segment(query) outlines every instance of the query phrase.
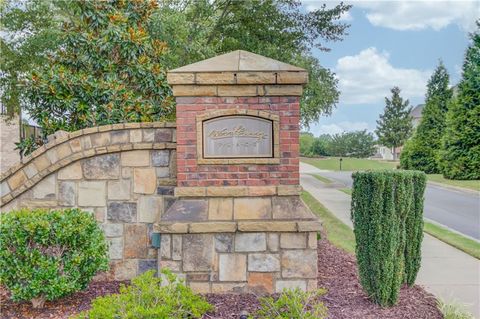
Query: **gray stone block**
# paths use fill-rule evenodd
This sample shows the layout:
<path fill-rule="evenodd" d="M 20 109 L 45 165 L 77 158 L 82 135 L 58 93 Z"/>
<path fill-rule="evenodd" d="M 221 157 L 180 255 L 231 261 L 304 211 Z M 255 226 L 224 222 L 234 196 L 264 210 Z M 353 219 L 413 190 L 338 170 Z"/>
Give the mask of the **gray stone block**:
<path fill-rule="evenodd" d="M 136 203 L 124 202 L 109 202 L 107 208 L 107 220 L 111 222 L 136 222 L 137 216 L 137 207 Z"/>
<path fill-rule="evenodd" d="M 85 160 L 83 164 L 83 171 L 85 179 L 116 179 L 120 177 L 120 158 L 119 154 L 105 154 L 107 155 L 96 156 Z"/>
<path fill-rule="evenodd" d="M 155 166 L 166 167 L 169 165 L 170 153 L 168 150 L 156 150 L 151 152 L 152 160 L 152 165 Z"/>

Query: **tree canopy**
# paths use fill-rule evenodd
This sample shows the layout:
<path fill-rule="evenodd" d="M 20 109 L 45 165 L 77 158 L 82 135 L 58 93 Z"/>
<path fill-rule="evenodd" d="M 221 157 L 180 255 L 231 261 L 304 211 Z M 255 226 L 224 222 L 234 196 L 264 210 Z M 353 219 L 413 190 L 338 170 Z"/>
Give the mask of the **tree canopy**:
<path fill-rule="evenodd" d="M 346 36 L 349 25 L 340 21 L 341 15 L 352 7 L 341 3 L 329 9 L 325 5 L 314 11 L 306 12 L 301 8 L 301 1 L 291 0 L 249 0 L 245 1 L 223 0 L 210 1 L 206 0 L 190 1 L 186 0 L 138 1 L 108 1 L 90 0 L 81 2 L 61 1 L 25 0 L 25 7 L 17 8 L 12 1 L 7 1 L 4 7 L 6 14 L 18 10 L 23 12 L 25 23 L 29 23 L 33 11 L 52 22 L 35 24 L 29 36 L 36 41 L 40 40 L 42 32 L 59 35 L 54 41 L 41 43 L 45 46 L 39 62 L 25 62 L 24 70 L 38 70 L 45 63 L 46 53 L 51 53 L 58 63 L 59 56 L 76 41 L 76 45 L 81 45 L 85 53 L 91 54 L 95 46 L 84 43 L 89 36 L 93 36 L 99 51 L 110 49 L 116 44 L 101 43 L 95 32 L 88 33 L 82 24 L 85 6 L 90 5 L 95 10 L 91 14 L 98 18 L 97 27 L 105 27 L 108 41 L 118 41 L 122 39 L 120 27 L 133 21 L 130 15 L 125 23 L 122 18 L 110 20 L 111 8 L 118 7 L 122 4 L 126 6 L 147 6 L 154 3 L 159 5 L 149 12 L 149 18 L 141 21 L 142 34 L 137 40 L 144 36 L 153 42 L 162 43 L 162 53 L 156 58 L 151 57 L 149 63 L 157 63 L 162 70 L 169 69 L 238 49 L 243 49 L 306 68 L 309 72 L 309 83 L 306 87 L 301 102 L 301 121 L 305 127 L 318 120 L 320 116 L 331 113 L 339 98 L 336 79 L 331 71 L 321 66 L 319 62 L 311 53 L 311 49 L 328 50 L 327 42 L 340 41 Z M 2 74 L 6 74 L 5 87 L 10 87 L 19 98 L 11 103 L 17 111 L 21 104 L 23 90 L 16 90 L 14 68 L 5 69 L 2 63 Z M 21 30 L 17 14 L 11 16 L 10 31 L 15 32 Z M 119 120 L 132 120 L 131 116 L 117 113 L 113 117 Z M 115 59 L 109 60 L 103 55 L 103 64 L 111 66 Z M 81 84 L 76 86 L 77 92 L 90 92 Z M 20 60 L 21 54 L 15 51 L 11 60 Z M 91 99 L 86 101 L 96 108 L 99 103 Z M 68 30 L 57 21 L 63 22 L 67 21 Z M 6 45 L 14 46 L 12 41 L 5 40 Z M 53 9 L 45 9 L 44 4 L 48 3 Z M 85 69 L 86 73 L 91 71 L 98 72 L 98 69 Z M 112 76 L 117 70 L 108 70 Z M 43 100 L 44 106 L 52 101 Z M 66 120 L 68 122 L 71 114 L 67 113 Z M 145 116 L 151 118 L 151 111 Z M 41 10 L 33 9 L 40 6 Z"/>
<path fill-rule="evenodd" d="M 457 88 L 457 93 L 449 106 L 446 118 L 446 125 L 445 134 L 442 140 L 442 150 L 440 154 L 442 171 L 444 176 L 451 179 L 480 179 L 480 19 L 477 23 L 477 29 L 475 33 L 471 34 L 471 44 L 466 52 L 462 70 L 462 78 Z"/>
<path fill-rule="evenodd" d="M 448 104 L 452 96 L 452 91 L 449 87 L 449 75 L 441 60 L 439 64 L 429 80 L 427 86 L 427 91 L 425 101 L 425 106 L 422 112 L 422 118 L 412 138 L 406 144 L 400 156 L 402 168 L 421 170 L 430 174 L 439 172 L 439 151 L 441 147 L 441 141 L 445 128 L 445 116 L 448 109 Z"/>
<path fill-rule="evenodd" d="M 390 148 L 394 149 L 404 144 L 405 142 L 410 136 L 412 132 L 412 126 L 410 113 L 412 108 L 411 107 L 408 100 L 404 100 L 400 95 L 400 90 L 397 86 L 391 89 L 392 96 L 390 99 L 386 96 L 385 101 L 386 105 L 383 113 L 377 121 L 377 126 L 376 133 L 379 143 Z M 395 155 L 395 152 L 391 152 Z"/>

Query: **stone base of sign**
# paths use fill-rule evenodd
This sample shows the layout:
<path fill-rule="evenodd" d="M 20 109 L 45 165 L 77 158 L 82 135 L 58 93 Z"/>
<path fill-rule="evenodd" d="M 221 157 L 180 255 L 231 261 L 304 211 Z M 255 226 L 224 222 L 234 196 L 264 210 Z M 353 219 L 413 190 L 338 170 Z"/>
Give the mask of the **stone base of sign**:
<path fill-rule="evenodd" d="M 221 292 L 238 293 L 246 292 L 260 294 L 280 292 L 285 288 L 299 288 L 305 291 L 317 289 L 317 231 L 301 232 L 269 231 L 247 232 L 228 232 L 226 227 L 225 232 L 165 234 L 161 235 L 161 248 L 158 255 L 158 266 L 160 271 L 163 267 L 169 268 L 181 278 L 195 291 L 202 293 L 217 293 Z"/>

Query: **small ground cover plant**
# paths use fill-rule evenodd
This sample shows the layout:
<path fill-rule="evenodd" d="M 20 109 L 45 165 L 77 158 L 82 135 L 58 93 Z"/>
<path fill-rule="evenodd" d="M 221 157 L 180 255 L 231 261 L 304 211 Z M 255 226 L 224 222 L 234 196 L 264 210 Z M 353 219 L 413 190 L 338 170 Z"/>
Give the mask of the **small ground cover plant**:
<path fill-rule="evenodd" d="M 313 291 L 305 292 L 298 288 L 295 289 L 291 290 L 286 289 L 276 298 L 270 296 L 264 297 L 260 299 L 260 309 L 249 319 L 319 319 L 326 318 L 328 313 L 327 308 L 318 298 L 326 293 L 326 289 L 320 289 Z"/>
<path fill-rule="evenodd" d="M 204 298 L 196 294 L 179 279 L 167 269 L 162 269 L 161 277 L 155 277 L 155 270 L 148 271 L 132 280 L 132 284 L 128 286 L 123 285 L 120 289 L 120 293 L 97 298 L 93 301 L 91 310 L 79 314 L 76 319 L 127 319 L 158 318 L 170 318 L 174 319 L 189 318 L 200 318 L 207 312 L 213 310 L 213 306 L 208 303 Z"/>
<path fill-rule="evenodd" d="M 52 210 L 23 209 L 0 214 L 0 284 L 10 291 L 13 301 L 31 301 L 34 307 L 42 307 L 46 300 L 53 300 L 85 288 L 97 272 L 108 269 L 108 248 L 103 232 L 91 214 L 78 209 Z"/>

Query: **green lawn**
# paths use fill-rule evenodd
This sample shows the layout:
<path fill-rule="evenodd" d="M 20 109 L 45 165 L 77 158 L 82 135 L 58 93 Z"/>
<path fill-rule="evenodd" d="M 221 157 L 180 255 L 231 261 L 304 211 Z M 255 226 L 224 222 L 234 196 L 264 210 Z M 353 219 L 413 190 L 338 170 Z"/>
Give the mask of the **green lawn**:
<path fill-rule="evenodd" d="M 338 190 L 343 192 L 348 195 L 352 195 L 352 189 L 350 188 L 342 188 L 338 189 Z"/>
<path fill-rule="evenodd" d="M 329 211 L 309 193 L 305 191 L 303 191 L 301 196 L 306 205 L 310 208 L 312 212 L 319 216 L 323 224 L 324 229 L 329 241 L 334 245 L 352 254 L 355 254 L 355 239 L 353 231 L 350 228 L 337 218 Z"/>
<path fill-rule="evenodd" d="M 364 159 L 350 158 L 343 158 L 342 163 L 342 170 L 347 171 L 367 170 L 388 169 L 395 169 L 398 163 L 394 162 L 381 161 L 377 160 Z M 337 171 L 340 170 L 339 165 L 339 157 L 328 157 L 326 158 L 301 158 L 301 161 L 312 165 L 320 169 L 331 170 Z"/>
<path fill-rule="evenodd" d="M 428 222 L 425 222 L 424 227 L 424 231 L 429 234 L 450 245 L 457 248 L 474 257 L 480 260 L 480 243 L 476 241 L 449 230 L 436 224 Z"/>
<path fill-rule="evenodd" d="M 480 191 L 480 180 L 450 180 L 445 178 L 440 174 L 429 174 L 427 178 L 429 182 L 430 181 L 458 187 L 465 188 L 473 190 Z"/>
<path fill-rule="evenodd" d="M 324 183 L 329 184 L 333 182 L 329 179 L 325 177 L 318 174 L 310 174 L 320 181 Z"/>

